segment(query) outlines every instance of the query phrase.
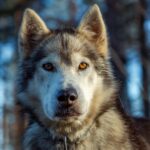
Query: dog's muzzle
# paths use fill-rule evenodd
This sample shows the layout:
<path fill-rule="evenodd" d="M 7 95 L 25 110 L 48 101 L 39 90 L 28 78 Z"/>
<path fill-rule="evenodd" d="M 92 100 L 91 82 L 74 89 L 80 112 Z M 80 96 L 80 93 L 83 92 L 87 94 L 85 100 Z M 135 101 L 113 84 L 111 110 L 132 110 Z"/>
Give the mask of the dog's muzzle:
<path fill-rule="evenodd" d="M 67 88 L 69 89 L 64 89 L 59 92 L 57 96 L 58 104 L 58 111 L 56 112 L 56 116 L 59 117 L 66 117 L 79 116 L 80 114 L 78 110 L 77 104 L 78 102 L 78 96 L 77 91 L 73 88 Z"/>

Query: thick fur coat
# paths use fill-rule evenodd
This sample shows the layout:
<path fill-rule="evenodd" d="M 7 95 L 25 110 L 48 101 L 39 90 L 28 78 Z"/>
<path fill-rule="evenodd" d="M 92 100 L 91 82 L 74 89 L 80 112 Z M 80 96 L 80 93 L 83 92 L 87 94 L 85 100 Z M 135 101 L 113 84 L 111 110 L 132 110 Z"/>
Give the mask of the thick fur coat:
<path fill-rule="evenodd" d="M 19 36 L 19 48 L 20 58 L 18 70 L 19 72 L 17 86 L 17 93 L 18 101 L 30 116 L 31 121 L 25 132 L 23 142 L 23 149 L 26 150 L 148 150 L 147 145 L 142 137 L 138 134 L 129 117 L 125 115 L 117 95 L 117 85 L 114 79 L 109 62 L 108 41 L 106 28 L 100 11 L 97 5 L 93 5 L 85 15 L 76 29 L 68 28 L 57 30 L 48 29 L 47 27 L 40 17 L 31 9 L 27 9 L 24 14 Z"/>

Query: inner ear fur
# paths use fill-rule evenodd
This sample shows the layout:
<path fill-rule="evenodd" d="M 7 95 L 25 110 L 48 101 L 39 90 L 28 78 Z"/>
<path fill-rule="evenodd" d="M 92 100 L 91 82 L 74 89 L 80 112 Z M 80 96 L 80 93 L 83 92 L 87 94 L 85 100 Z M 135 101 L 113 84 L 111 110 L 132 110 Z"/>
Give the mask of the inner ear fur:
<path fill-rule="evenodd" d="M 108 46 L 106 27 L 101 13 L 99 7 L 95 4 L 88 10 L 81 20 L 81 21 L 78 28 L 79 33 L 80 33 L 85 36 L 88 40 L 94 43 L 99 51 L 102 55 L 107 56 Z"/>
<path fill-rule="evenodd" d="M 24 13 L 22 22 L 19 34 L 19 48 L 21 55 L 23 55 L 25 57 L 29 55 L 36 46 L 41 41 L 43 37 L 50 33 L 50 31 L 47 27 L 42 19 L 38 16 L 36 12 L 31 9 L 27 8 Z"/>

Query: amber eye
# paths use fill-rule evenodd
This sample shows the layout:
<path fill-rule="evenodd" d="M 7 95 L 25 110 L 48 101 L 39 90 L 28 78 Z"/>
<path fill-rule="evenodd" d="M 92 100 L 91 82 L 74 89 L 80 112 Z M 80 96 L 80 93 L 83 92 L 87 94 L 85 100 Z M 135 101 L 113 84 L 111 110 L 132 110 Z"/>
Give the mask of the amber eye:
<path fill-rule="evenodd" d="M 88 66 L 89 68 L 89 65 L 85 62 L 81 62 L 79 65 L 79 70 L 83 70 L 87 69 Z"/>
<path fill-rule="evenodd" d="M 54 67 L 52 63 L 44 63 L 46 64 L 42 64 L 44 65 L 42 66 L 44 70 L 49 71 L 54 71 L 55 68 Z"/>

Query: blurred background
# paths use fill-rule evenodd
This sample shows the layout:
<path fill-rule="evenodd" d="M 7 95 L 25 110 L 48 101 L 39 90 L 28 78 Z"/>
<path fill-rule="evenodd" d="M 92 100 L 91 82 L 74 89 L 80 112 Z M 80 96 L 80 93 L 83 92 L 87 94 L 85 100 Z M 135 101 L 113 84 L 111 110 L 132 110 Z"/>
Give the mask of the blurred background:
<path fill-rule="evenodd" d="M 20 150 L 17 145 L 22 134 L 22 122 L 24 121 L 24 117 L 19 115 L 19 122 L 18 119 L 18 109 L 14 104 L 15 99 L 14 92 L 14 88 L 16 69 L 16 64 L 18 59 L 17 38 L 23 12 L 28 7 L 33 8 L 40 15 L 50 28 L 58 28 L 63 26 L 72 25 L 76 26 L 84 13 L 92 4 L 97 3 L 100 7 L 109 33 L 110 49 L 112 58 L 111 59 L 114 70 L 114 73 L 120 84 L 120 98 L 126 112 L 131 116 L 135 117 L 144 124 L 144 121 L 150 119 L 150 0 L 0 0 L 0 150 Z M 139 119 L 144 118 L 146 119 Z"/>

